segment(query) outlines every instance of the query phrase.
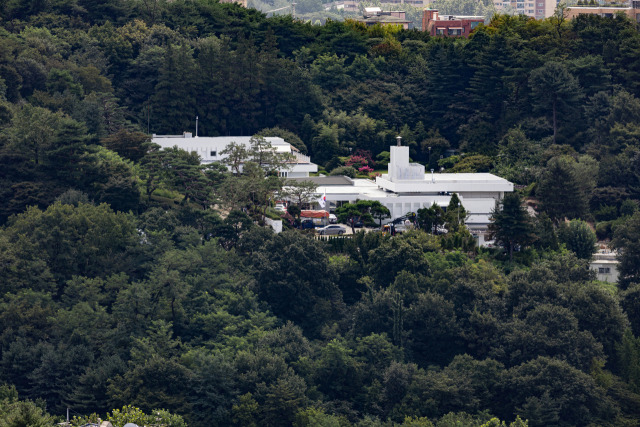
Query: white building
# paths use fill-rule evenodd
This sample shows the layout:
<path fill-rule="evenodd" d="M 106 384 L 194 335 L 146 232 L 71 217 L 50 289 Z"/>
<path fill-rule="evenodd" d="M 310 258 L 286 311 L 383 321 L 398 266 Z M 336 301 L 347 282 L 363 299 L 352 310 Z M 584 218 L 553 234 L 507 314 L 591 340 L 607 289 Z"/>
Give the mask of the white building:
<path fill-rule="evenodd" d="M 596 272 L 597 280 L 612 283 L 617 283 L 619 276 L 618 268 L 619 262 L 617 259 L 617 253 L 607 250 L 599 250 L 593 257 L 590 263 L 590 268 Z"/>
<path fill-rule="evenodd" d="M 191 133 L 186 132 L 182 135 L 153 135 L 152 142 L 164 148 L 171 148 L 175 146 L 188 152 L 196 152 L 201 158 L 203 163 L 221 162 L 225 157 L 221 153 L 227 146 L 233 142 L 244 145 L 248 150 L 251 146 L 250 141 L 251 137 L 247 136 L 221 137 L 193 137 Z M 265 137 L 264 139 L 268 141 L 276 152 L 283 153 L 289 153 L 293 155 L 295 160 L 291 165 L 289 169 L 280 171 L 281 176 L 294 178 L 299 177 L 308 177 L 310 173 L 317 172 L 317 165 L 311 162 L 309 157 L 299 152 L 299 150 L 279 137 Z"/>
<path fill-rule="evenodd" d="M 466 223 L 472 234 L 478 237 L 480 245 L 484 244 L 491 213 L 497 201 L 503 197 L 505 192 L 513 191 L 513 183 L 489 173 L 426 173 L 423 165 L 409 162 L 409 147 L 396 146 L 390 148 L 390 161 L 388 169 L 389 173 L 377 178 L 375 182 L 365 179 L 348 179 L 336 180 L 337 177 L 311 178 L 318 185 L 317 192 L 326 197 L 326 210 L 332 210 L 343 204 L 360 200 L 376 200 L 388 208 L 391 214 L 391 220 L 422 208 L 428 208 L 435 203 L 444 208 L 448 206 L 452 194 L 456 193 L 468 214 Z"/>

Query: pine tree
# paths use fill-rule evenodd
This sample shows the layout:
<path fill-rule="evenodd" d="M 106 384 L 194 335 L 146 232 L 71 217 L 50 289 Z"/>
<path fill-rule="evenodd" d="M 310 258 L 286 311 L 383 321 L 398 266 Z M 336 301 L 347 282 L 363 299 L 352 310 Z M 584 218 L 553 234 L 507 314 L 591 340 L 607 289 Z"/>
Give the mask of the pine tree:
<path fill-rule="evenodd" d="M 161 69 L 153 100 L 153 109 L 152 130 L 157 133 L 175 134 L 195 128 L 195 121 L 196 111 L 195 106 L 196 92 L 193 77 L 195 73 L 195 66 L 190 48 L 186 45 L 176 46 L 168 45 L 164 64 Z"/>
<path fill-rule="evenodd" d="M 531 243 L 535 240 L 531 218 L 522 204 L 520 196 L 516 193 L 507 193 L 501 201 L 497 202 L 491 217 L 492 222 L 489 226 L 490 236 L 498 243 L 502 243 L 509 252 L 510 261 L 512 261 L 513 255 L 513 250 L 516 245 L 527 245 Z"/>

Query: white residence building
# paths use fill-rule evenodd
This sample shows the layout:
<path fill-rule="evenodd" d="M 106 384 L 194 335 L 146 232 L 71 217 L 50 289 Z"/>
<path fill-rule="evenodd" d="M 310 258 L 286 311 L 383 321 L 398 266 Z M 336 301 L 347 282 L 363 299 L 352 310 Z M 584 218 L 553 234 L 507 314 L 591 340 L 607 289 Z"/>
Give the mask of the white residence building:
<path fill-rule="evenodd" d="M 277 152 L 293 154 L 295 160 L 289 169 L 280 171 L 281 176 L 285 176 L 294 180 L 311 180 L 317 185 L 317 192 L 323 201 L 324 209 L 331 212 L 341 205 L 358 200 L 376 200 L 388 208 L 391 214 L 389 221 L 422 208 L 428 208 L 435 203 L 444 208 L 448 206 L 452 194 L 456 193 L 468 214 L 466 223 L 472 234 L 478 237 L 479 244 L 484 244 L 490 217 L 497 201 L 503 198 L 505 192 L 512 192 L 514 188 L 513 183 L 489 173 L 441 173 L 425 172 L 425 166 L 409 161 L 409 147 L 399 145 L 390 147 L 390 162 L 388 168 L 388 173 L 376 178 L 375 182 L 368 179 L 350 179 L 346 177 L 331 176 L 325 177 L 309 177 L 310 173 L 318 172 L 317 165 L 311 162 L 310 157 L 302 154 L 295 147 L 278 137 L 266 137 L 266 139 Z M 191 133 L 186 132 L 182 135 L 153 135 L 152 142 L 164 148 L 177 147 L 186 151 L 199 153 L 203 163 L 221 161 L 226 157 L 220 153 L 231 143 L 242 144 L 249 150 L 251 137 L 193 137 Z"/>
<path fill-rule="evenodd" d="M 468 214 L 466 224 L 473 235 L 477 236 L 480 245 L 485 244 L 487 229 L 492 211 L 495 207 L 497 201 L 503 198 L 505 192 L 511 192 L 515 189 L 511 182 L 489 173 L 425 173 L 425 166 L 409 162 L 409 147 L 399 146 L 391 146 L 390 151 L 390 161 L 387 174 L 377 177 L 375 182 L 367 179 L 351 179 L 344 177 L 309 178 L 318 185 L 317 190 L 326 202 L 325 209 L 331 211 L 345 203 L 352 203 L 358 200 L 373 200 L 378 201 L 389 209 L 392 217 L 388 221 L 436 204 L 444 208 L 448 206 L 452 194 L 456 193 Z"/>
<path fill-rule="evenodd" d="M 204 164 L 222 161 L 226 156 L 220 153 L 229 145 L 233 142 L 245 146 L 245 148 L 250 149 L 251 145 L 249 136 L 217 137 L 193 137 L 191 133 L 186 132 L 182 135 L 158 135 L 154 134 L 152 138 L 152 143 L 157 144 L 163 148 L 171 148 L 175 146 L 188 152 L 195 152 L 200 156 Z M 309 173 L 317 172 L 317 165 L 311 162 L 310 157 L 303 154 L 296 148 L 279 137 L 265 137 L 264 139 L 269 142 L 274 150 L 279 153 L 289 153 L 293 156 L 294 160 L 289 169 L 280 171 L 279 172 L 281 176 L 293 178 L 302 177 L 309 177 Z"/>

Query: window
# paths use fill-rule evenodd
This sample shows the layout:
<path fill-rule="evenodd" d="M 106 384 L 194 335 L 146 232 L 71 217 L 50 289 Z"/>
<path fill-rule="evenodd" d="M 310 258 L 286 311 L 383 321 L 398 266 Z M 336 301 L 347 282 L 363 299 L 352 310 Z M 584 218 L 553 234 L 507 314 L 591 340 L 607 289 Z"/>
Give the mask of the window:
<path fill-rule="evenodd" d="M 451 28 L 449 28 L 447 34 L 451 36 L 457 36 L 461 35 L 461 29 L 459 28 L 455 29 Z"/>
<path fill-rule="evenodd" d="M 278 172 L 279 177 L 283 177 L 284 178 L 288 177 L 288 172 L 286 171 L 282 171 Z"/>
<path fill-rule="evenodd" d="M 444 35 L 444 28 L 436 28 L 436 35 Z"/>
<path fill-rule="evenodd" d="M 599 267 L 598 272 L 600 274 L 610 274 L 610 268 L 608 267 Z"/>
<path fill-rule="evenodd" d="M 211 157 L 216 157 L 217 155 L 217 151 L 211 151 L 210 154 Z"/>

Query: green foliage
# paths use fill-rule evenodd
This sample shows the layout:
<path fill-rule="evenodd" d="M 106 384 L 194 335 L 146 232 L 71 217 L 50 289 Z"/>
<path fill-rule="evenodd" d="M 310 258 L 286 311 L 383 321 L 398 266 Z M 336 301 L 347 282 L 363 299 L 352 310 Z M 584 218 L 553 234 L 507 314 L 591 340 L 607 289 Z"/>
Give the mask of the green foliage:
<path fill-rule="evenodd" d="M 139 424 L 137 425 L 154 424 L 158 424 L 159 423 L 168 427 L 186 427 L 187 424 L 184 421 L 179 415 L 174 415 L 164 410 L 154 410 L 148 415 L 141 411 L 140 409 L 130 405 L 126 405 L 120 409 L 115 409 L 107 415 L 107 420 L 111 422 L 114 426 L 119 427 L 123 426 L 128 423 Z"/>
<path fill-rule="evenodd" d="M 321 12 L 321 2 L 298 3 L 296 16 L 267 16 L 253 8 L 207 0 L 179 1 L 9 1 L 0 5 L 0 223 L 0 377 L 14 386 L 0 386 L 0 425 L 52 425 L 55 421 L 42 408 L 59 417 L 68 405 L 86 423 L 108 413 L 116 424 L 217 426 L 360 425 L 502 426 L 543 425 L 638 425 L 638 293 L 634 230 L 640 197 L 640 88 L 639 33 L 632 19 L 582 15 L 568 22 L 559 14 L 543 21 L 497 14 L 466 38 L 432 38 L 419 31 L 359 24 L 346 11 Z M 455 194 L 445 215 L 435 206 L 416 212 L 421 229 L 446 235 L 411 232 L 396 237 L 369 232 L 323 242 L 296 232 L 275 233 L 258 226 L 271 201 L 284 191 L 275 170 L 288 164 L 258 137 L 250 150 L 228 146 L 227 165 L 201 165 L 198 155 L 150 146 L 148 133 L 192 131 L 199 116 L 199 135 L 279 135 L 336 174 L 347 155 L 363 156 L 370 166 L 386 167 L 389 147 L 400 134 L 414 160 L 454 171 L 490 171 L 525 187 L 529 204 L 540 209 L 533 223 L 537 240 L 507 264 L 491 250 L 470 251 L 476 243 L 464 225 L 466 211 Z M 596 219 L 598 237 L 613 237 L 621 259 L 620 292 L 595 282 L 586 262 L 593 237 L 581 221 L 555 229 L 565 219 Z M 519 199 L 508 194 L 495 218 L 503 231 L 514 225 L 516 236 L 501 236 L 504 242 L 532 234 Z M 489 2 L 434 2 L 442 14 L 491 15 Z M 343 209 L 342 216 L 382 221 L 388 214 L 383 206 L 361 201 Z M 290 194 L 300 205 L 316 191 L 305 184 Z M 415 23 L 421 19 L 421 9 L 398 4 Z M 254 1 L 268 10 L 288 6 L 279 0 L 274 5 Z"/>
<path fill-rule="evenodd" d="M 520 197 L 517 193 L 510 193 L 505 195 L 501 201 L 497 202 L 491 218 L 492 222 L 489 226 L 490 236 L 498 243 L 503 244 L 509 253 L 510 262 L 513 260 L 513 250 L 516 245 L 526 246 L 532 243 L 535 239 L 533 232 L 532 222 L 527 211 L 522 205 L 522 201 Z"/>
<path fill-rule="evenodd" d="M 614 246 L 622 252 L 619 255 L 620 264 L 619 265 L 619 274 L 620 272 L 619 284 L 624 288 L 628 287 L 631 283 L 636 283 L 640 282 L 640 266 L 638 257 L 640 257 L 640 213 L 636 212 L 633 216 L 629 218 L 624 222 L 619 224 L 614 230 L 614 237 L 612 242 Z"/>
<path fill-rule="evenodd" d="M 591 258 L 596 250 L 596 243 L 597 239 L 595 234 L 588 224 L 586 222 L 578 220 L 573 220 L 567 225 L 563 224 L 559 229 L 559 237 L 561 242 L 566 244 L 568 249 L 573 251 L 578 258 L 587 259 L 591 259 Z"/>
<path fill-rule="evenodd" d="M 453 173 L 477 173 L 488 172 L 492 169 L 493 165 L 493 161 L 490 157 L 483 155 L 473 155 L 469 156 L 466 156 L 447 171 Z"/>

